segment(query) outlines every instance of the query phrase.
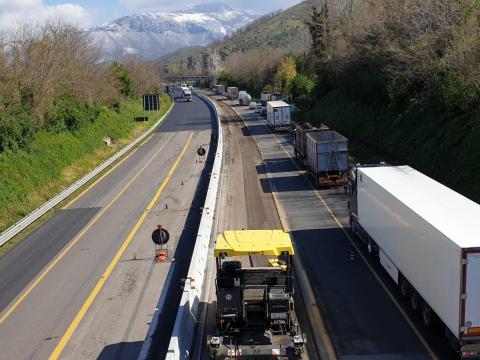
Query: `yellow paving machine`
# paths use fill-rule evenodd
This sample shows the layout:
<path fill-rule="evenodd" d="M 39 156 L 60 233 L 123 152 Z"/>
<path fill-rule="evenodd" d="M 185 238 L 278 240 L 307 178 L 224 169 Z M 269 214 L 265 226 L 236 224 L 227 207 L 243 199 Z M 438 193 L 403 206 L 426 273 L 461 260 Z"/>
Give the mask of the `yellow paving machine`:
<path fill-rule="evenodd" d="M 299 333 L 299 327 L 296 319 L 293 296 L 294 292 L 292 270 L 292 256 L 294 256 L 294 249 L 289 233 L 279 230 L 244 230 L 240 231 L 226 231 L 217 238 L 214 254 L 216 261 L 216 333 L 208 336 L 211 359 L 234 359 L 243 358 L 266 359 L 301 359 L 304 348 L 304 339 Z"/>

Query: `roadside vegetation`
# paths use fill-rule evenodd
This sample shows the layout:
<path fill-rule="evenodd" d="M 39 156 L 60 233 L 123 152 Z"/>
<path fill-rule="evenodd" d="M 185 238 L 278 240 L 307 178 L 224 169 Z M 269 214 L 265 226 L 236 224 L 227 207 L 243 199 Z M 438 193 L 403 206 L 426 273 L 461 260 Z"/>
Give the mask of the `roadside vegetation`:
<path fill-rule="evenodd" d="M 276 66 L 270 66 L 266 76 L 257 76 L 247 60 L 232 61 L 236 58 L 248 57 L 249 52 L 233 55 L 226 60 L 225 70 L 221 77 L 235 82 L 257 95 L 260 89 L 281 91 L 290 96 L 299 109 L 296 119 L 316 124 L 322 122 L 347 136 L 350 140 L 356 160 L 363 162 L 386 161 L 395 164 L 408 164 L 476 201 L 480 200 L 480 120 L 480 0 L 411 0 L 395 1 L 383 0 L 361 1 L 339 0 L 318 0 L 310 10 L 310 18 L 306 23 L 311 35 L 311 49 L 304 53 L 285 52 L 278 58 L 268 57 L 275 61 Z M 289 61 L 285 63 L 286 58 L 294 59 L 294 65 Z M 239 80 L 252 79 L 244 84 Z M 252 52 L 251 57 L 261 57 Z"/>
<path fill-rule="evenodd" d="M 50 23 L 39 27 L 26 27 L 4 34 L 0 54 L 0 231 L 5 229 L 98 165 L 147 128 L 151 123 L 133 123 L 133 117 L 142 114 L 141 100 L 137 98 L 148 91 L 159 91 L 160 81 L 155 65 L 131 59 L 123 64 L 101 62 L 99 52 L 81 30 L 63 23 Z M 170 106 L 171 98 L 161 95 L 161 112 L 148 115 L 157 120 Z M 105 139 L 110 138 L 113 143 L 107 147 Z"/>

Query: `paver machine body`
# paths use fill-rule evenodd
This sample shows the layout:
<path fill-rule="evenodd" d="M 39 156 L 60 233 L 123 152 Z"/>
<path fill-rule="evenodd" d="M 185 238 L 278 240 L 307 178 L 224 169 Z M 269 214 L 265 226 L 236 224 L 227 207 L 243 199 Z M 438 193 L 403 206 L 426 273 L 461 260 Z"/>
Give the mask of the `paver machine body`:
<path fill-rule="evenodd" d="M 294 310 L 292 264 L 294 250 L 289 234 L 280 230 L 244 230 L 240 231 L 226 231 L 217 238 L 215 253 L 217 274 L 216 283 L 217 308 L 216 313 L 216 336 L 209 336 L 209 343 L 211 358 L 216 359 L 252 358 L 259 359 L 301 359 L 304 347 L 303 338 L 300 334 Z M 262 266 L 253 266 L 252 257 L 255 257 Z"/>

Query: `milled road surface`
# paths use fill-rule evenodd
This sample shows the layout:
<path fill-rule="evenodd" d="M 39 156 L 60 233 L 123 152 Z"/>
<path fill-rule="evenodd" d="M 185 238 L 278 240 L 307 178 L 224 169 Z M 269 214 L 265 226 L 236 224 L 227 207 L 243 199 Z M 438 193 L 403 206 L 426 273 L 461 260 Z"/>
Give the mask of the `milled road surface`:
<path fill-rule="evenodd" d="M 48 359 L 75 318 L 79 320 L 61 353 L 60 358 L 79 359 L 129 359 L 137 357 L 172 261 L 176 261 L 175 274 L 166 290 L 171 292 L 166 305 L 174 314 L 181 293 L 180 278 L 186 272 L 198 225 L 202 196 L 205 190 L 206 164 L 196 156 L 196 147 L 203 145 L 208 148 L 214 118 L 210 108 L 196 95 L 192 103 L 177 102 L 171 113 L 154 135 L 112 172 L 66 209 L 62 210 L 16 246 L 0 258 L 0 320 L 0 359 Z M 85 314 L 79 315 L 79 311 L 127 238 L 162 184 L 166 184 L 155 204 L 139 227 L 128 246 Z M 159 223 L 169 230 L 171 239 L 168 245 L 170 262 L 159 264 L 154 262 L 154 247 L 149 236 Z M 163 322 L 161 337 L 169 338 L 174 318 Z M 180 260 L 173 260 L 180 253 Z"/>
<path fill-rule="evenodd" d="M 224 139 L 224 146 L 223 163 L 219 202 L 217 206 L 216 233 L 219 234 L 227 230 L 258 229 L 282 229 L 282 224 L 274 200 L 269 189 L 268 180 L 264 168 L 261 154 L 254 139 L 249 133 L 247 127 L 238 115 L 229 107 L 211 97 L 220 113 Z M 207 270 L 210 283 L 207 296 L 208 300 L 204 300 L 203 316 L 206 320 L 199 323 L 205 327 L 200 326 L 194 346 L 192 359 L 206 359 L 209 355 L 207 344 L 207 336 L 215 333 L 215 306 L 216 302 L 215 285 L 215 264 L 213 256 L 213 250 L 214 244 L 211 244 L 210 258 Z M 250 262 L 255 266 L 267 266 L 264 256 L 238 257 L 244 266 L 250 266 Z M 297 313 L 301 327 L 305 316 L 301 303 L 295 299 Z M 317 357 L 309 357 L 313 360 Z"/>

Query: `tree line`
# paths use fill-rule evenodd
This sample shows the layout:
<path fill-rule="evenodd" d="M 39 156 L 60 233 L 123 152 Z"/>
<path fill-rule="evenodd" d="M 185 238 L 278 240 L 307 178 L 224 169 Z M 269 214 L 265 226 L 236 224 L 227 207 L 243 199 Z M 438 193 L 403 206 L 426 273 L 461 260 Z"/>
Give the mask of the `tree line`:
<path fill-rule="evenodd" d="M 287 49 L 257 49 L 232 54 L 226 61 L 221 78 L 244 86 L 256 94 L 263 90 L 283 91 L 306 110 L 313 107 L 316 99 L 320 98 L 332 90 L 339 89 L 362 101 L 378 103 L 398 109 L 415 106 L 421 106 L 460 114 L 478 110 L 480 102 L 480 68 L 478 64 L 480 57 L 480 0 L 318 0 L 311 10 L 310 20 L 306 22 L 311 36 L 311 48 L 307 53 L 293 54 Z"/>
<path fill-rule="evenodd" d="M 319 80 L 318 89 L 321 95 L 335 88 L 341 88 L 367 101 L 382 102 L 399 109 L 411 106 L 424 106 L 442 109 L 456 113 L 465 113 L 478 109 L 480 98 L 480 74 L 478 63 L 480 56 L 480 0 L 325 0 L 317 7 L 313 8 L 311 20 L 308 24 L 312 37 L 312 47 L 309 59 Z"/>
<path fill-rule="evenodd" d="M 25 25 L 3 32 L 0 39 L 0 152 L 26 149 L 38 131 L 60 132 L 65 131 L 75 132 L 86 122 L 95 122 L 102 106 L 119 110 L 123 99 L 133 99 L 145 92 L 158 90 L 160 83 L 159 72 L 156 65 L 132 58 L 121 64 L 102 61 L 100 50 L 94 46 L 87 33 L 72 25 L 58 21 L 36 26 Z"/>

